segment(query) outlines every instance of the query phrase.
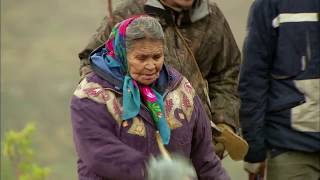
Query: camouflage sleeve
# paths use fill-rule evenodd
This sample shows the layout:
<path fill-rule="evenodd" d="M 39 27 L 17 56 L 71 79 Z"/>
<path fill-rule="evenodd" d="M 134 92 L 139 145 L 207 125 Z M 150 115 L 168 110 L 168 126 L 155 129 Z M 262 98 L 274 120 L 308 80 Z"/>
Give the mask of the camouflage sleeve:
<path fill-rule="evenodd" d="M 101 45 L 107 40 L 112 29 L 115 24 L 132 15 L 141 13 L 143 10 L 143 6 L 141 0 L 135 1 L 129 0 L 131 1 L 127 0 L 121 3 L 119 2 L 113 2 L 117 5 L 115 9 L 112 13 L 112 21 L 109 16 L 104 17 L 99 27 L 89 40 L 89 42 L 82 51 L 78 54 L 80 61 L 80 69 L 84 66 L 90 65 L 89 58 L 90 53 L 95 49 Z"/>
<path fill-rule="evenodd" d="M 107 20 L 109 19 L 107 16 L 103 18 L 102 22 L 99 27 L 96 31 L 95 34 L 93 34 L 85 48 L 78 54 L 78 56 L 80 60 L 80 68 L 82 67 L 90 64 L 89 60 L 89 56 L 91 52 L 102 44 L 107 40 L 108 34 L 110 34 L 112 28 L 112 24 Z"/>
<path fill-rule="evenodd" d="M 215 5 L 212 10 L 214 18 L 212 18 L 215 22 L 214 24 L 218 32 L 214 32 L 212 36 L 221 36 L 215 39 L 218 39 L 218 41 L 214 43 L 215 45 L 209 48 L 218 48 L 214 51 L 218 52 L 212 56 L 209 60 L 213 62 L 211 70 L 207 78 L 209 89 L 209 95 L 213 112 L 213 121 L 216 123 L 225 123 L 232 126 L 233 128 L 238 129 L 239 127 L 239 111 L 240 101 L 237 92 L 239 69 L 240 69 L 241 57 L 240 52 L 238 48 L 230 28 L 224 16 L 217 6 Z"/>

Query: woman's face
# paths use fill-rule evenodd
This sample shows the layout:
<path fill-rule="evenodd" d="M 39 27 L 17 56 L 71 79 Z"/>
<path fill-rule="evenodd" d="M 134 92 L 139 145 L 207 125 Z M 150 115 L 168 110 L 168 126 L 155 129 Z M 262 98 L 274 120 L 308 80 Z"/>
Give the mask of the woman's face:
<path fill-rule="evenodd" d="M 155 81 L 158 78 L 164 62 L 164 51 L 163 42 L 160 40 L 140 39 L 142 40 L 137 40 L 133 43 L 131 48 L 127 52 L 127 56 L 129 72 L 132 78 L 141 84 L 148 85 Z"/>

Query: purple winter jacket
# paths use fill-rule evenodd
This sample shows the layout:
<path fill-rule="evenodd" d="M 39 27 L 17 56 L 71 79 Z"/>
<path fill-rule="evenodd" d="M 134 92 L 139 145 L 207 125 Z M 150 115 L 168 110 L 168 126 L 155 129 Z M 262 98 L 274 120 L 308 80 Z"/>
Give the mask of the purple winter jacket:
<path fill-rule="evenodd" d="M 155 139 L 156 127 L 146 107 L 142 105 L 138 116 L 128 121 L 121 120 L 122 105 L 122 97 L 121 92 L 118 87 L 93 73 L 81 81 L 74 93 L 71 103 L 71 115 L 75 147 L 78 154 L 78 174 L 80 180 L 144 180 L 146 175 L 145 171 L 146 165 L 151 155 L 156 156 L 161 154 Z M 221 180 L 225 180 L 229 179 L 218 158 L 215 154 L 211 140 L 211 132 L 208 118 L 202 107 L 201 101 L 188 81 L 176 71 L 167 67 L 168 78 L 168 82 L 163 95 L 167 121 L 171 130 L 171 135 L 170 142 L 166 147 L 170 153 L 179 154 L 191 160 L 199 179 Z"/>

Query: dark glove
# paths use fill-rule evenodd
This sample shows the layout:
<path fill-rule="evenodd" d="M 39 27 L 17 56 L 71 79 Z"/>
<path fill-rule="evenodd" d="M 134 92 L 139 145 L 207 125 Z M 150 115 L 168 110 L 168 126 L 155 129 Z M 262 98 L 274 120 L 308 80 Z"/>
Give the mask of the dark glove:
<path fill-rule="evenodd" d="M 90 64 L 89 56 L 92 51 L 91 49 L 87 49 L 83 50 L 83 51 L 79 53 L 80 65 L 80 73 L 81 79 L 91 72 L 92 72 L 92 70 Z"/>
<path fill-rule="evenodd" d="M 89 65 L 84 65 L 86 66 L 82 66 L 80 69 L 80 73 L 81 79 L 85 77 L 87 75 L 92 72 L 91 66 Z"/>

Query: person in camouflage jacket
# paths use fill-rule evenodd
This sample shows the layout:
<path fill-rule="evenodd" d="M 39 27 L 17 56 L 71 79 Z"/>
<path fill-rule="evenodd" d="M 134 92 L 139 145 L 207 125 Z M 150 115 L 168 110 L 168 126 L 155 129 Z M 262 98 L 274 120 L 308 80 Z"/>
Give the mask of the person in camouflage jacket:
<path fill-rule="evenodd" d="M 90 53 L 106 41 L 114 24 L 135 14 L 147 14 L 159 19 L 165 33 L 167 50 L 166 54 L 165 63 L 175 68 L 189 80 L 201 99 L 210 119 L 220 127 L 231 129 L 238 132 L 239 126 L 239 119 L 238 115 L 239 105 L 239 100 L 237 92 L 239 70 L 241 59 L 241 55 L 226 19 L 216 4 L 210 0 L 190 0 L 191 7 L 184 6 L 184 2 L 180 0 L 128 0 L 119 5 L 110 15 L 105 17 L 97 31 L 92 37 L 88 45 L 79 54 L 81 64 L 80 68 L 80 72 L 82 76 L 91 71 L 89 60 Z"/>

